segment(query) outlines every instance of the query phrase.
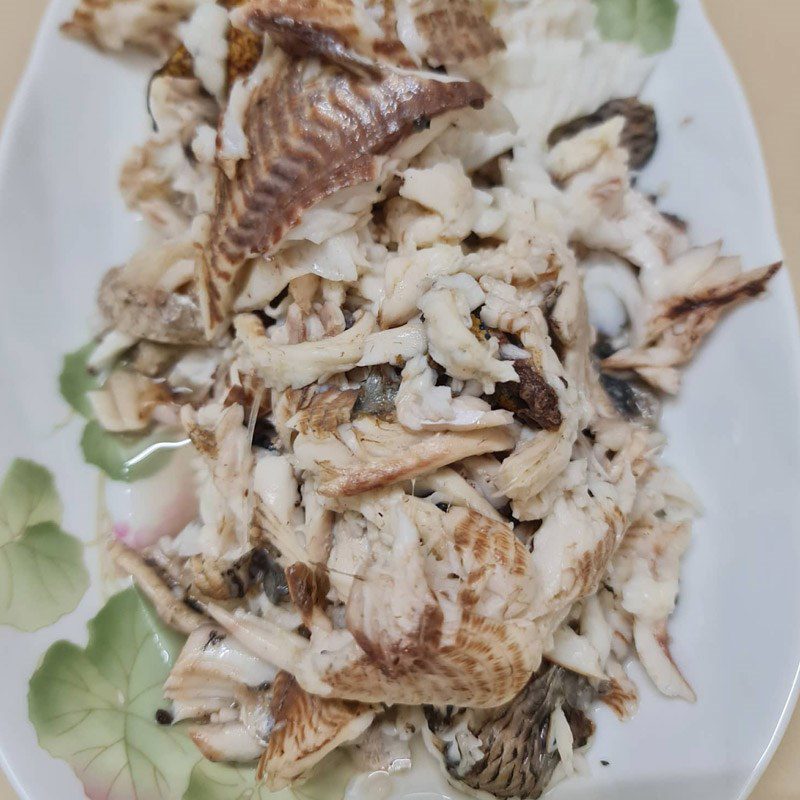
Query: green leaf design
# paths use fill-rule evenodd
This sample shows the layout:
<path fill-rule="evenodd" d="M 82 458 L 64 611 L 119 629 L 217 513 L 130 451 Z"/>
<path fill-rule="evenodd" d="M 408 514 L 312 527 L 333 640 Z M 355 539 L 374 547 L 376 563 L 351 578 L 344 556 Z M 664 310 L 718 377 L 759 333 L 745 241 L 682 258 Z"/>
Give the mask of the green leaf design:
<path fill-rule="evenodd" d="M 667 49 L 671 46 L 674 36 L 678 10 L 676 0 L 639 0 L 637 18 L 638 42 L 644 52 L 648 54 L 653 54 Z"/>
<path fill-rule="evenodd" d="M 86 394 L 101 387 L 104 379 L 88 370 L 87 363 L 96 346 L 94 342 L 90 343 L 64 357 L 62 370 L 59 376 L 59 385 L 62 396 L 72 408 L 88 420 L 81 439 L 81 447 L 85 461 L 99 468 L 114 480 L 130 482 L 151 476 L 165 466 L 171 455 L 170 444 L 175 442 L 175 437 L 164 436 L 162 430 L 148 434 L 121 434 L 108 432 L 94 419 L 93 410 Z"/>
<path fill-rule="evenodd" d="M 132 587 L 112 597 L 89 625 L 89 642 L 85 650 L 65 640 L 52 645 L 29 683 L 29 714 L 41 746 L 54 756 L 67 761 L 81 781 L 90 800 L 172 800 L 182 797 L 189 783 L 189 775 L 200 754 L 178 726 L 158 726 L 153 716 L 162 703 L 162 685 L 181 646 L 181 638 L 164 627 L 150 607 Z"/>
<path fill-rule="evenodd" d="M 182 800 L 296 800 L 290 789 L 274 793 L 268 792 L 263 785 L 257 785 L 254 767 L 248 767 L 210 762 L 202 759 L 195 767 L 192 773 L 188 788 Z"/>
<path fill-rule="evenodd" d="M 62 506 L 51 474 L 43 467 L 33 462 L 19 459 L 13 462 L 0 487 L 0 624 L 8 624 L 25 631 L 32 631 L 47 626 L 75 608 L 88 587 L 89 577 L 83 561 L 83 546 L 80 541 L 60 529 Z"/>
<path fill-rule="evenodd" d="M 340 800 L 344 796 L 347 785 L 354 773 L 352 762 L 345 752 L 335 751 L 318 766 L 308 781 L 298 786 L 273 793 L 257 783 L 254 767 L 214 763 L 202 759 L 194 768 L 184 800 Z"/>
<path fill-rule="evenodd" d="M 17 458 L 11 465 L 0 487 L 0 545 L 20 536 L 27 528 L 43 522 L 61 523 L 62 507 L 51 473 L 45 468 L 31 461 Z"/>
<path fill-rule="evenodd" d="M 310 780 L 292 789 L 293 795 L 299 800 L 341 800 L 344 796 L 348 783 L 356 772 L 351 759 L 345 751 L 337 750 L 327 756 L 315 769 Z"/>
<path fill-rule="evenodd" d="M 99 377 L 89 372 L 87 362 L 96 346 L 94 342 L 64 356 L 62 370 L 59 376 L 59 386 L 61 395 L 72 408 L 87 419 L 92 417 L 92 407 L 87 397 L 87 393 L 98 388 L 101 384 Z"/>
<path fill-rule="evenodd" d="M 678 6 L 675 0 L 594 0 L 597 10 L 596 26 L 603 38 L 616 41 L 636 42 L 646 54 L 653 54 L 669 48 L 673 40 L 678 10 Z"/>
<path fill-rule="evenodd" d="M 26 530 L 23 536 L 2 546 L 0 550 L 0 623 L 11 625 L 23 631 L 34 631 L 51 624 L 77 606 L 89 584 L 89 576 L 83 561 L 83 544 L 53 523 L 42 523 Z"/>
<path fill-rule="evenodd" d="M 160 428 L 145 436 L 107 432 L 95 419 L 86 424 L 81 440 L 81 447 L 85 461 L 98 467 L 113 480 L 131 482 L 148 477 L 156 473 L 166 465 L 176 447 L 181 446 L 182 437 Z"/>
<path fill-rule="evenodd" d="M 637 0 L 594 0 L 597 10 L 596 25 L 603 38 L 615 41 L 632 41 L 635 35 L 636 27 L 636 14 Z"/>

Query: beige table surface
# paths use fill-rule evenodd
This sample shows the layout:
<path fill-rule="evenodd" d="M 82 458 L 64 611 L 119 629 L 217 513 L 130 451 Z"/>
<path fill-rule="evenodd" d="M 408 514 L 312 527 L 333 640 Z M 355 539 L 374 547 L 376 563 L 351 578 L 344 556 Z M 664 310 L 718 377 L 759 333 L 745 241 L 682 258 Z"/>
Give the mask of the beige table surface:
<path fill-rule="evenodd" d="M 707 9 L 741 77 L 759 129 L 771 179 L 779 226 L 788 266 L 791 271 L 796 294 L 800 296 L 800 4 L 797 0 L 704 0 Z M 47 0 L 0 0 L 0 121 L 3 116 L 25 64 L 29 50 Z M 770 767 L 752 796 L 752 800 L 800 800 L 800 713 L 800 708 Z M 16 800 L 16 795 L 0 772 L 0 800 Z"/>

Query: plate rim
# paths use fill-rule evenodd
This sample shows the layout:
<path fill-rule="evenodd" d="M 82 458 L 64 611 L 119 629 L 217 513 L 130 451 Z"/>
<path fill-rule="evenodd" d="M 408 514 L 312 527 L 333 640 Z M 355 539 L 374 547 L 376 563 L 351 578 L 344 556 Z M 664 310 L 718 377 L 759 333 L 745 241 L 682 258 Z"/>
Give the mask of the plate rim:
<path fill-rule="evenodd" d="M 784 267 L 775 291 L 786 312 L 787 320 L 792 329 L 791 348 L 795 365 L 800 365 L 800 311 L 796 294 L 786 266 L 786 255 L 777 225 L 774 196 L 761 140 L 755 118 L 741 79 L 735 65 L 710 18 L 702 0 L 679 0 L 695 5 L 710 45 L 716 50 L 716 55 L 725 66 L 725 79 L 729 90 L 735 99 L 740 124 L 747 137 L 756 161 L 755 167 L 759 175 L 758 191 L 768 215 L 769 232 L 779 248 Z M 752 793 L 765 773 L 784 737 L 800 699 L 800 653 L 798 655 L 792 686 L 777 720 L 770 739 L 737 795 L 735 800 L 746 800 Z M 800 366 L 793 370 L 793 381 L 796 396 L 800 397 Z M 796 499 L 795 511 L 800 504 Z"/>
<path fill-rule="evenodd" d="M 800 398 L 800 310 L 796 293 L 786 267 L 786 258 L 778 228 L 774 197 L 763 148 L 757 125 L 740 76 L 707 11 L 703 0 L 678 0 L 680 11 L 693 6 L 709 48 L 713 49 L 715 58 L 724 65 L 726 87 L 735 101 L 738 123 L 747 140 L 758 177 L 755 187 L 766 216 L 764 220 L 771 238 L 777 246 L 784 264 L 783 274 L 777 276 L 773 292 L 781 306 L 791 333 L 789 344 L 795 366 L 790 378 L 796 398 Z M 24 68 L 14 90 L 0 130 L 0 174 L 13 153 L 13 131 L 18 127 L 50 36 L 58 34 L 64 0 L 49 0 L 39 23 Z M 800 699 L 800 652 L 798 652 L 792 684 L 768 742 L 733 800 L 747 800 L 765 773 L 784 737 Z M 0 746 L 0 767 L 20 800 L 36 800 L 19 778 L 4 749 Z M 795 513 L 800 512 L 800 500 L 793 503 Z"/>

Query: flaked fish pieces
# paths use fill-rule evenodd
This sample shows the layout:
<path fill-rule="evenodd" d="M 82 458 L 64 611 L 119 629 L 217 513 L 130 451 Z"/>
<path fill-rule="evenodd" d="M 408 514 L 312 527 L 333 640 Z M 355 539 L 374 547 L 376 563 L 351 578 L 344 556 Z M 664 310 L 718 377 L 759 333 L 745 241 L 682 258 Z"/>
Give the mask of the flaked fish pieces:
<path fill-rule="evenodd" d="M 255 0 L 246 4 L 234 17 L 238 25 L 262 35 L 267 34 L 287 53 L 299 57 L 316 55 L 363 74 L 378 75 L 378 62 L 387 60 L 400 66 L 413 67 L 414 62 L 398 39 L 390 20 L 383 18 L 380 22 L 374 19 L 362 5 L 350 0 L 316 0 L 310 3 L 299 0 Z M 380 8 L 385 4 L 378 2 L 372 6 Z"/>
<path fill-rule="evenodd" d="M 376 713 L 371 706 L 356 702 L 318 697 L 304 691 L 290 673 L 279 672 L 273 685 L 270 709 L 275 725 L 258 765 L 257 776 L 271 791 L 277 791 L 298 780 L 329 753 L 342 744 L 355 740 L 369 728 Z"/>
<path fill-rule="evenodd" d="M 519 383 L 509 382 L 496 384 L 495 393 L 487 397 L 487 401 L 495 408 L 500 408 L 511 412 L 528 425 L 537 426 L 547 430 L 555 430 L 559 428 L 563 420 L 559 405 L 559 398 L 555 391 L 547 382 L 532 359 L 521 359 L 514 362 L 514 367 L 519 379 Z"/>
<path fill-rule="evenodd" d="M 277 674 L 277 670 L 245 649 L 235 638 L 227 634 L 221 627 L 205 624 L 191 632 L 164 685 L 165 696 L 175 703 L 175 721 L 207 716 L 218 709 L 220 700 L 234 703 L 237 686 L 256 686 L 273 683 Z"/>
<path fill-rule="evenodd" d="M 415 431 L 432 430 L 475 430 L 511 424 L 513 416 L 506 410 L 492 409 L 486 401 L 476 397 L 463 395 L 454 396 L 449 386 L 435 386 L 436 374 L 425 356 L 418 356 L 406 363 L 402 375 L 402 380 L 396 398 L 397 418 L 406 429 Z"/>
<path fill-rule="evenodd" d="M 113 268 L 107 272 L 100 285 L 98 295 L 98 306 L 102 315 L 117 330 L 135 337 L 166 344 L 185 345 L 201 344 L 206 342 L 197 299 L 192 293 L 180 293 L 167 291 L 156 286 L 141 286 L 126 280 L 121 268 Z"/>
<path fill-rule="evenodd" d="M 121 193 L 128 209 L 142 216 L 161 237 L 182 237 L 189 231 L 193 220 L 199 214 L 213 210 L 215 180 L 213 128 L 219 112 L 216 100 L 203 91 L 200 81 L 195 79 L 161 77 L 150 82 L 148 106 L 156 133 L 139 146 L 133 147 L 121 166 L 119 182 Z"/>
<path fill-rule="evenodd" d="M 630 168 L 637 170 L 643 168 L 652 157 L 658 142 L 658 132 L 655 111 L 651 105 L 642 102 L 635 97 L 610 100 L 601 106 L 593 113 L 577 118 L 557 127 L 550 134 L 546 143 L 552 148 L 561 141 L 572 137 L 584 130 L 601 124 L 617 116 L 623 117 L 625 121 L 620 138 L 620 145 L 628 151 Z"/>
<path fill-rule="evenodd" d="M 291 423 L 300 433 L 321 436 L 334 433 L 337 427 L 350 421 L 354 407 L 359 395 L 359 390 L 351 389 L 342 391 L 335 389 L 329 389 L 324 391 L 316 393 L 301 404 Z"/>
<path fill-rule="evenodd" d="M 251 31 L 229 26 L 226 35 L 228 50 L 226 61 L 226 86 L 229 88 L 237 78 L 249 75 L 255 67 L 261 57 L 263 48 L 263 37 L 255 34 Z M 193 58 L 184 44 L 180 44 L 173 52 L 161 68 L 154 74 L 153 78 L 165 75 L 181 78 L 196 77 Z M 242 0 L 220 0 L 220 4 L 230 10 L 242 4 Z"/>
<path fill-rule="evenodd" d="M 486 326 L 518 337 L 530 357 L 513 363 L 525 363 L 522 371 L 517 374 L 519 395 L 515 398 L 502 390 L 496 401 L 516 405 L 524 402 L 526 415 L 535 415 L 535 420 L 543 429 L 530 438 L 520 440 L 514 452 L 504 460 L 494 480 L 495 487 L 511 500 L 515 517 L 520 520 L 543 519 L 563 489 L 553 484 L 569 463 L 578 432 L 589 417 L 580 394 L 587 377 L 580 363 L 585 338 L 588 343 L 589 329 L 574 259 L 568 259 L 562 268 L 557 302 L 547 320 L 538 306 L 529 307 L 518 289 L 489 277 L 481 278 L 481 286 L 486 292 L 486 302 L 481 311 L 481 319 Z M 549 331 L 553 327 L 564 355 L 563 363 L 555 352 Z"/>
<path fill-rule="evenodd" d="M 246 762 L 254 760 L 262 754 L 274 724 L 269 712 L 270 688 L 279 671 L 251 653 L 221 628 L 205 625 L 191 633 L 164 685 L 165 696 L 172 701 L 175 721 L 193 720 L 199 723 L 187 727 L 187 732 L 205 758 L 213 761 Z"/>
<path fill-rule="evenodd" d="M 317 612 L 323 611 L 327 603 L 327 596 L 331 586 L 329 577 L 325 568 L 313 567 L 300 561 L 289 566 L 285 571 L 290 598 L 299 611 L 304 621 L 308 625 L 313 624 L 315 617 L 319 619 L 321 615 Z"/>
<path fill-rule="evenodd" d="M 488 499 L 469 481 L 453 468 L 445 467 L 432 473 L 415 478 L 406 488 L 414 494 L 425 497 L 428 502 L 439 504 L 443 503 L 447 507 L 454 506 L 465 507 L 499 522 L 508 522 L 505 518 L 499 513 Z"/>
<path fill-rule="evenodd" d="M 233 562 L 241 558 L 250 548 L 250 529 L 253 522 L 254 501 L 251 497 L 255 468 L 255 461 L 244 419 L 244 408 L 237 404 L 226 407 L 219 403 L 209 403 L 196 411 L 190 406 L 184 405 L 181 410 L 181 423 L 200 457 L 198 461 L 198 474 L 204 499 L 200 509 L 204 545 L 203 554 Z"/>
<path fill-rule="evenodd" d="M 471 313 L 486 302 L 485 294 L 473 277 L 462 274 L 437 279 L 430 290 L 419 300 L 418 307 L 423 313 L 430 357 L 444 368 L 449 376 L 463 381 L 474 380 L 481 385 L 484 393 L 492 393 L 497 382 L 517 381 L 518 377 L 511 363 L 499 358 L 499 342 L 487 331 L 480 331 L 480 336 L 476 335 L 476 319 Z"/>
<path fill-rule="evenodd" d="M 695 693 L 675 662 L 670 652 L 667 622 L 675 607 L 679 589 L 680 562 L 691 541 L 691 522 L 696 512 L 696 501 L 692 492 L 670 469 L 659 467 L 648 473 L 640 488 L 637 513 L 610 566 L 607 579 L 624 611 L 633 616 L 633 639 L 640 661 L 658 689 L 666 695 L 692 701 L 696 699 Z"/>
<path fill-rule="evenodd" d="M 445 513 L 426 500 L 406 496 L 388 503 L 378 510 L 391 537 L 391 548 L 373 554 L 373 560 L 362 568 L 349 593 L 346 606 L 346 629 L 312 629 L 311 641 L 252 615 L 230 613 L 215 605 L 208 609 L 215 619 L 255 653 L 293 674 L 304 689 L 318 695 L 375 703 L 414 705 L 422 703 L 469 705 L 488 709 L 509 701 L 522 689 L 540 663 L 544 644 L 556 621 L 549 614 L 538 618 L 527 551 L 509 526 L 460 507 Z"/>
<path fill-rule="evenodd" d="M 140 555 L 116 539 L 108 544 L 108 552 L 115 565 L 126 574 L 131 576 L 138 587 L 153 605 L 159 617 L 170 627 L 184 634 L 189 634 L 206 622 L 207 618 L 193 609 L 180 597 L 175 595 L 165 577 L 155 566 L 149 563 Z"/>
<path fill-rule="evenodd" d="M 216 209 L 213 216 L 208 247 L 200 271 L 200 295 L 207 332 L 216 331 L 227 317 L 241 277 L 243 263 L 253 254 L 273 252 L 287 232 L 299 223 L 305 212 L 337 191 L 378 180 L 387 155 L 397 143 L 414 133 L 416 123 L 468 105 L 482 105 L 487 95 L 479 84 L 468 81 L 441 81 L 412 74 L 389 73 L 379 80 L 361 80 L 355 75 L 325 68 L 314 71 L 306 61 L 284 59 L 254 93 L 244 117 L 244 131 L 252 146 L 253 156 L 237 163 L 232 180 L 220 172 L 218 179 Z"/>
<path fill-rule="evenodd" d="M 425 707 L 427 725 L 423 732 L 426 745 L 440 765 L 451 784 L 471 794 L 489 795 L 506 800 L 526 800 L 537 798 L 546 790 L 561 759 L 559 749 L 548 747 L 552 737 L 553 715 L 560 710 L 564 714 L 576 748 L 584 746 L 594 731 L 594 725 L 586 714 L 594 698 L 594 692 L 586 680 L 557 666 L 548 665 L 541 668 L 510 703 L 490 711 Z"/>
<path fill-rule="evenodd" d="M 375 318 L 367 312 L 347 330 L 337 335 L 324 338 L 318 341 L 307 341 L 294 344 L 274 344 L 267 335 L 262 322 L 254 315 L 249 314 L 239 315 L 234 321 L 237 339 L 241 341 L 253 367 L 261 376 L 268 387 L 282 391 L 288 388 L 299 389 L 314 382 L 351 369 L 358 363 L 364 352 L 367 338 L 375 325 Z"/>
<path fill-rule="evenodd" d="M 645 294 L 649 296 L 652 285 L 659 282 L 664 268 L 689 248 L 689 241 L 684 230 L 665 217 L 648 198 L 632 188 L 627 152 L 620 144 L 625 124 L 623 117 L 615 117 L 600 125 L 586 129 L 556 145 L 548 154 L 548 169 L 555 178 L 564 183 L 566 207 L 573 227 L 570 238 L 594 251 L 609 251 L 628 261 L 640 270 L 639 279 Z"/>
<path fill-rule="evenodd" d="M 593 426 L 594 443 L 582 436 L 577 441 L 582 463 L 573 460 L 547 489 L 546 494 L 553 492 L 550 502 L 551 512 L 547 514 L 535 535 L 531 564 L 539 592 L 538 602 L 542 611 L 556 614 L 567 612 L 574 603 L 596 592 L 621 541 L 629 524 L 636 491 L 635 475 L 644 469 L 654 446 L 652 435 L 644 429 L 618 428 L 614 424 L 601 425 L 599 419 Z M 627 441 L 621 442 L 621 433 L 625 433 Z"/>
<path fill-rule="evenodd" d="M 707 270 L 711 274 L 718 269 L 721 274 L 721 281 L 698 280 L 697 285 L 685 294 L 666 298 L 656 304 L 648 323 L 644 342 L 638 346 L 621 350 L 602 361 L 603 369 L 611 372 L 632 370 L 653 386 L 669 394 L 676 394 L 680 386 L 680 373 L 677 368 L 689 362 L 705 338 L 717 324 L 725 313 L 738 305 L 763 293 L 768 282 L 782 266 L 780 262 L 741 274 L 739 263 L 719 257 Z M 680 263 L 686 263 L 693 253 L 688 253 Z M 668 273 L 677 263 L 666 269 Z"/>
<path fill-rule="evenodd" d="M 101 388 L 87 393 L 87 398 L 98 421 L 105 430 L 113 432 L 123 432 L 143 431 L 150 423 L 157 408 L 161 405 L 171 402 L 172 398 L 171 394 L 163 384 L 155 382 L 140 374 L 126 369 L 115 369 L 108 377 Z"/>
<path fill-rule="evenodd" d="M 318 476 L 320 494 L 332 497 L 339 495 L 351 496 L 413 478 L 417 475 L 425 474 L 469 456 L 512 449 L 515 441 L 513 434 L 504 428 L 493 428 L 456 432 L 443 431 L 434 433 L 409 431 L 397 422 L 366 416 L 354 419 L 347 431 L 341 431 L 321 437 L 299 434 L 295 440 L 294 449 L 298 464 Z"/>
<path fill-rule="evenodd" d="M 199 0 L 80 0 L 72 17 L 61 25 L 62 32 L 76 38 L 83 39 L 104 50 L 119 51 L 129 45 L 161 54 L 169 53 L 177 42 L 176 26 L 182 20 L 189 16 Z"/>
<path fill-rule="evenodd" d="M 224 723 L 206 724 L 192 726 L 187 729 L 188 734 L 204 758 L 213 762 L 250 763 L 263 752 L 263 745 L 251 736 L 246 727 L 238 720 Z"/>
<path fill-rule="evenodd" d="M 486 57 L 504 46 L 503 40 L 487 19 L 481 2 L 474 0 L 400 0 L 378 0 L 366 4 L 350 0 L 317 0 L 313 2 L 298 0 L 252 0 L 236 14 L 237 23 L 259 33 L 268 33 L 276 43 L 292 55 L 301 56 L 316 55 L 357 72 L 377 74 L 381 64 L 409 67 L 424 65 L 438 67 Z"/>
<path fill-rule="evenodd" d="M 428 502 L 407 496 L 400 506 L 387 511 L 394 515 L 392 552 L 369 565 L 354 583 L 347 604 L 347 624 L 362 653 L 339 668 L 329 667 L 322 676 L 334 695 L 402 704 L 428 702 L 493 707 L 510 699 L 523 687 L 541 659 L 541 643 L 534 617 L 527 552 L 509 527 L 470 510 L 458 508 L 445 513 Z"/>
<path fill-rule="evenodd" d="M 297 481 L 288 456 L 265 452 L 259 456 L 255 465 L 251 487 L 253 512 L 250 528 L 250 544 L 273 548 L 280 554 L 279 563 L 285 567 L 295 562 L 308 562 L 308 557 L 300 533 L 302 526 L 302 515 L 297 505 L 300 499 Z"/>

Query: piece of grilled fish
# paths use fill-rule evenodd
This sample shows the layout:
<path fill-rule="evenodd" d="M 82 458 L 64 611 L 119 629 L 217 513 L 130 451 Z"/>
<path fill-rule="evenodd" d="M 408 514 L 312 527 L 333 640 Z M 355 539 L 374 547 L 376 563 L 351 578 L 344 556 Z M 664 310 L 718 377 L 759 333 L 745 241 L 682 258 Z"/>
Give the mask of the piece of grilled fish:
<path fill-rule="evenodd" d="M 358 72 L 376 74 L 385 63 L 406 67 L 450 65 L 484 57 L 504 46 L 503 40 L 490 23 L 479 0 L 401 0 L 373 0 L 367 3 L 346 0 L 250 0 L 233 16 L 236 24 L 261 34 L 267 34 L 286 51 L 298 56 L 318 56 Z"/>
<path fill-rule="evenodd" d="M 260 59 L 263 47 L 263 36 L 248 30 L 229 26 L 226 35 L 228 50 L 226 64 L 226 84 L 228 89 L 237 78 L 250 74 Z M 180 44 L 171 54 L 165 63 L 153 74 L 154 78 L 164 75 L 181 78 L 195 77 L 194 60 L 184 44 Z M 220 4 L 229 9 L 240 6 L 243 0 L 220 0 Z"/>
<path fill-rule="evenodd" d="M 309 208 L 340 190 L 379 179 L 386 156 L 393 147 L 438 115 L 470 105 L 479 107 L 488 95 L 481 85 L 470 81 L 443 81 L 414 74 L 391 72 L 378 80 L 364 80 L 350 73 L 328 68 L 312 69 L 307 61 L 284 58 L 256 90 L 245 113 L 244 130 L 254 155 L 237 163 L 232 180 L 222 173 L 218 176 L 216 205 L 204 260 L 200 269 L 200 294 L 207 333 L 212 334 L 227 317 L 244 262 L 253 254 L 271 252 Z"/>

